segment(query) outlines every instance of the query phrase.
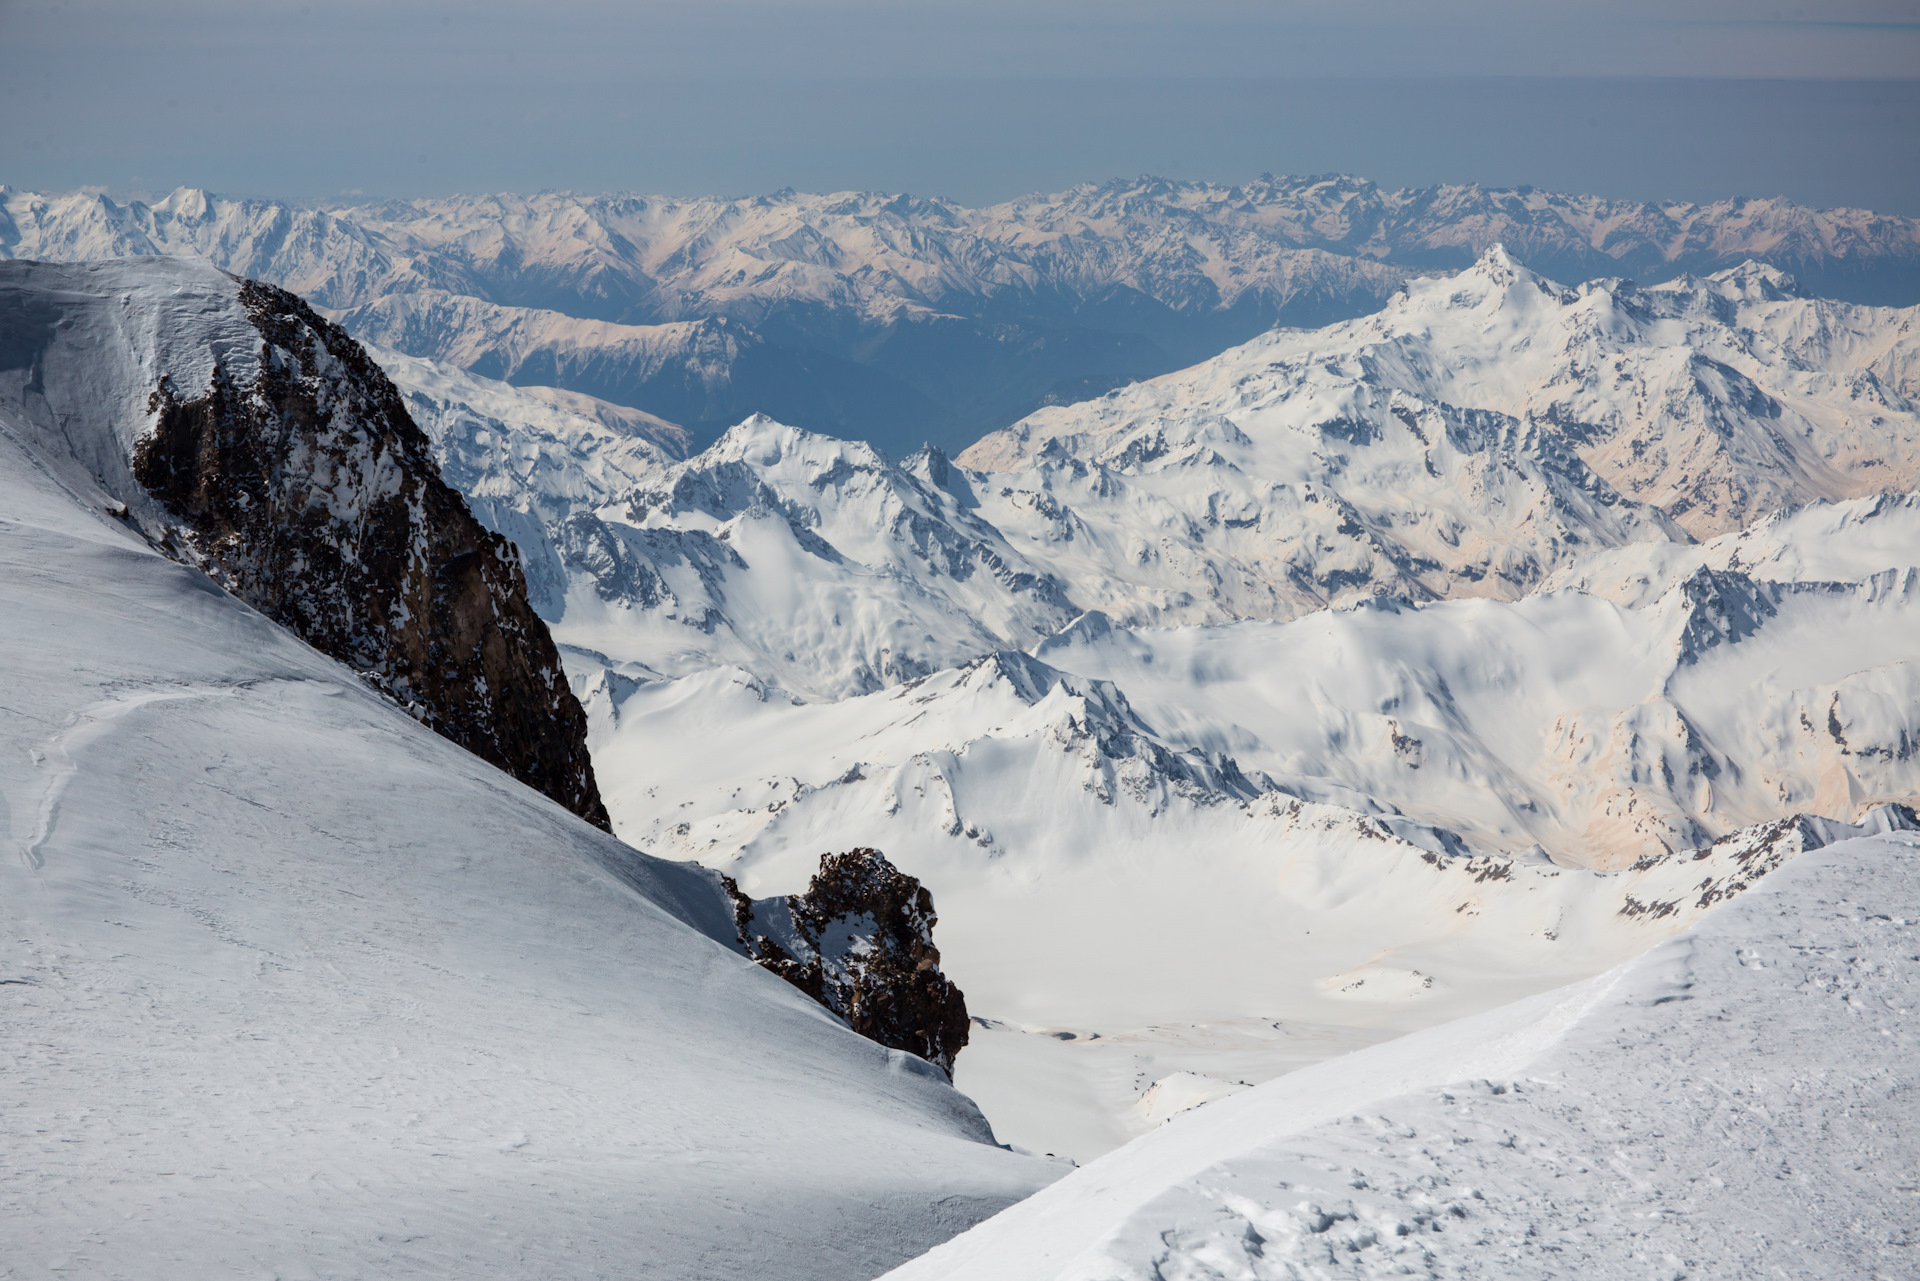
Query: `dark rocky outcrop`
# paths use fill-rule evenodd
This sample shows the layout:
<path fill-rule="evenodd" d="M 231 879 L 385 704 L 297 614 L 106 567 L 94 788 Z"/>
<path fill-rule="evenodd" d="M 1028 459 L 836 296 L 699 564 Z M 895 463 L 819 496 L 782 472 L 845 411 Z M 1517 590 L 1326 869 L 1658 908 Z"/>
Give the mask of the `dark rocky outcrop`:
<path fill-rule="evenodd" d="M 260 337 L 259 372 L 244 384 L 218 366 L 207 394 L 183 401 L 164 376 L 149 405 L 156 422 L 134 449 L 133 476 L 184 526 L 164 545 L 200 566 L 236 595 L 356 672 L 430 728 L 518 778 L 602 829 L 611 830 L 586 748 L 586 717 L 568 685 L 552 638 L 531 608 L 517 548 L 479 525 L 458 493 L 443 482 L 426 437 L 412 421 L 393 385 L 353 339 L 293 295 L 271 286 L 243 280 L 239 297 Z"/>
<path fill-rule="evenodd" d="M 930 894 L 915 878 L 899 871 L 876 849 L 860 848 L 824 857 L 805 894 L 757 900 L 747 898 L 730 878 L 722 878 L 733 900 L 740 941 L 748 955 L 846 1020 L 853 1030 L 887 1047 L 908 1051 L 938 1066 L 951 1077 L 955 1057 L 968 1040 L 969 1021 L 963 993 L 941 973 L 931 933 L 937 920 Z"/>

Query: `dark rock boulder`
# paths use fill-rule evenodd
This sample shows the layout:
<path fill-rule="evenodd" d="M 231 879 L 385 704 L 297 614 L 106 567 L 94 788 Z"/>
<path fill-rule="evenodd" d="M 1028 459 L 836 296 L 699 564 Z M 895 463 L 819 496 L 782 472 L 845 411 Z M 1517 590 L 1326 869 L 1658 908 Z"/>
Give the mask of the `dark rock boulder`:
<path fill-rule="evenodd" d="M 891 1048 L 907 1051 L 937 1065 L 951 1077 L 955 1057 L 967 1042 L 969 1022 L 963 993 L 941 973 L 931 934 L 937 919 L 929 892 L 913 877 L 900 872 L 876 849 L 858 848 L 845 853 L 825 855 L 805 894 L 749 900 L 730 878 L 722 878 L 734 902 L 738 936 L 748 955 L 843 1018 L 854 1031 Z"/>
<path fill-rule="evenodd" d="M 611 830 L 586 748 L 586 723 L 549 634 L 531 608 L 517 548 L 480 525 L 457 492 L 443 482 L 426 437 L 414 424 L 394 386 L 354 340 L 291 293 L 243 280 L 239 298 L 260 339 L 258 372 L 244 382 L 217 364 L 207 393 L 181 400 L 164 374 L 148 405 L 155 424 L 133 447 L 133 477 L 182 524 L 161 540 L 167 551 L 196 563 L 237 596 L 355 671 L 430 728 L 518 778 L 600 828 Z"/>

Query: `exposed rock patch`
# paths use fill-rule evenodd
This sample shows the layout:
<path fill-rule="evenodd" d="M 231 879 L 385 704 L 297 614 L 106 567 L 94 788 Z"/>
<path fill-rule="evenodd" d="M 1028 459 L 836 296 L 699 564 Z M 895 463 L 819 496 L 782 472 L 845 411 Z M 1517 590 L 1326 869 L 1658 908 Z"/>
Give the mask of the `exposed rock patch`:
<path fill-rule="evenodd" d="M 244 384 L 218 365 L 205 395 L 182 400 L 164 374 L 148 403 L 155 422 L 133 449 L 133 476 L 184 525 L 167 549 L 198 564 L 236 595 L 356 672 L 426 725 L 604 829 L 611 830 L 587 753 L 585 715 L 571 692 L 551 637 L 531 608 L 517 549 L 479 524 L 458 494 L 443 482 L 426 437 L 412 421 L 392 383 L 343 330 L 319 317 L 300 298 L 271 286 L 243 280 L 239 297 L 261 340 L 258 375 Z"/>
<path fill-rule="evenodd" d="M 739 939 L 751 957 L 845 1019 L 853 1030 L 885 1046 L 917 1054 L 951 1075 L 955 1057 L 968 1041 L 969 1020 L 962 991 L 942 974 L 931 934 L 937 918 L 929 892 L 913 877 L 898 871 L 878 849 L 860 848 L 824 857 L 805 894 L 756 900 L 745 897 L 731 878 L 722 878 L 734 902 Z"/>

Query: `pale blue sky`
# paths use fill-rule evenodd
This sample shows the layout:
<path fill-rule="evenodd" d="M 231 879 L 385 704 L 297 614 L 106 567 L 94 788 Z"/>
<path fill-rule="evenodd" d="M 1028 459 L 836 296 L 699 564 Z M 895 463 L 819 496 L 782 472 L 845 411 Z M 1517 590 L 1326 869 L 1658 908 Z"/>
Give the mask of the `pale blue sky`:
<path fill-rule="evenodd" d="M 1471 180 L 1646 198 L 1784 194 L 1815 204 L 1856 204 L 1920 216 L 1920 0 L 1740 4 L 1722 0 L 1189 0 L 971 0 L 718 0 L 532 4 L 235 0 L 0 0 L 0 182 L 46 190 L 98 184 L 118 193 L 192 185 L 305 200 L 547 188 L 746 194 L 782 187 L 905 189 L 977 202 L 1137 172 L 1232 181 L 1259 173 L 1349 171 L 1392 185 Z"/>

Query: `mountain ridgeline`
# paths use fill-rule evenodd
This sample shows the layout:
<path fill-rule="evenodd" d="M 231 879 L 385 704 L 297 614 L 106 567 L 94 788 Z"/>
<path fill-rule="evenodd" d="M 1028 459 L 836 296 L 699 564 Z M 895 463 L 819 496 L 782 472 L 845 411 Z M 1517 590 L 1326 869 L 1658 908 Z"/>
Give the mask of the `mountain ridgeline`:
<path fill-rule="evenodd" d="M 1813 210 L 1777 198 L 1655 204 L 1520 189 L 1444 186 L 1390 192 L 1357 177 L 1265 177 L 1231 186 L 1140 177 L 980 207 L 889 193 L 777 193 L 748 199 L 559 194 L 458 197 L 314 210 L 181 189 L 158 201 L 119 204 L 95 193 L 46 196 L 0 188 L 0 256 L 56 259 L 184 253 L 298 291 L 361 338 L 518 384 L 561 386 L 686 424 L 701 445 L 755 411 L 819 432 L 867 440 L 900 457 L 927 440 L 952 452 L 1030 412 L 1186 366 L 1277 325 L 1312 327 L 1373 312 L 1413 275 L 1463 270 L 1496 242 L 1533 270 L 1564 281 L 1627 276 L 1646 284 L 1758 260 L 1795 275 L 1808 294 L 1886 306 L 1920 302 L 1920 222 L 1858 210 Z"/>

